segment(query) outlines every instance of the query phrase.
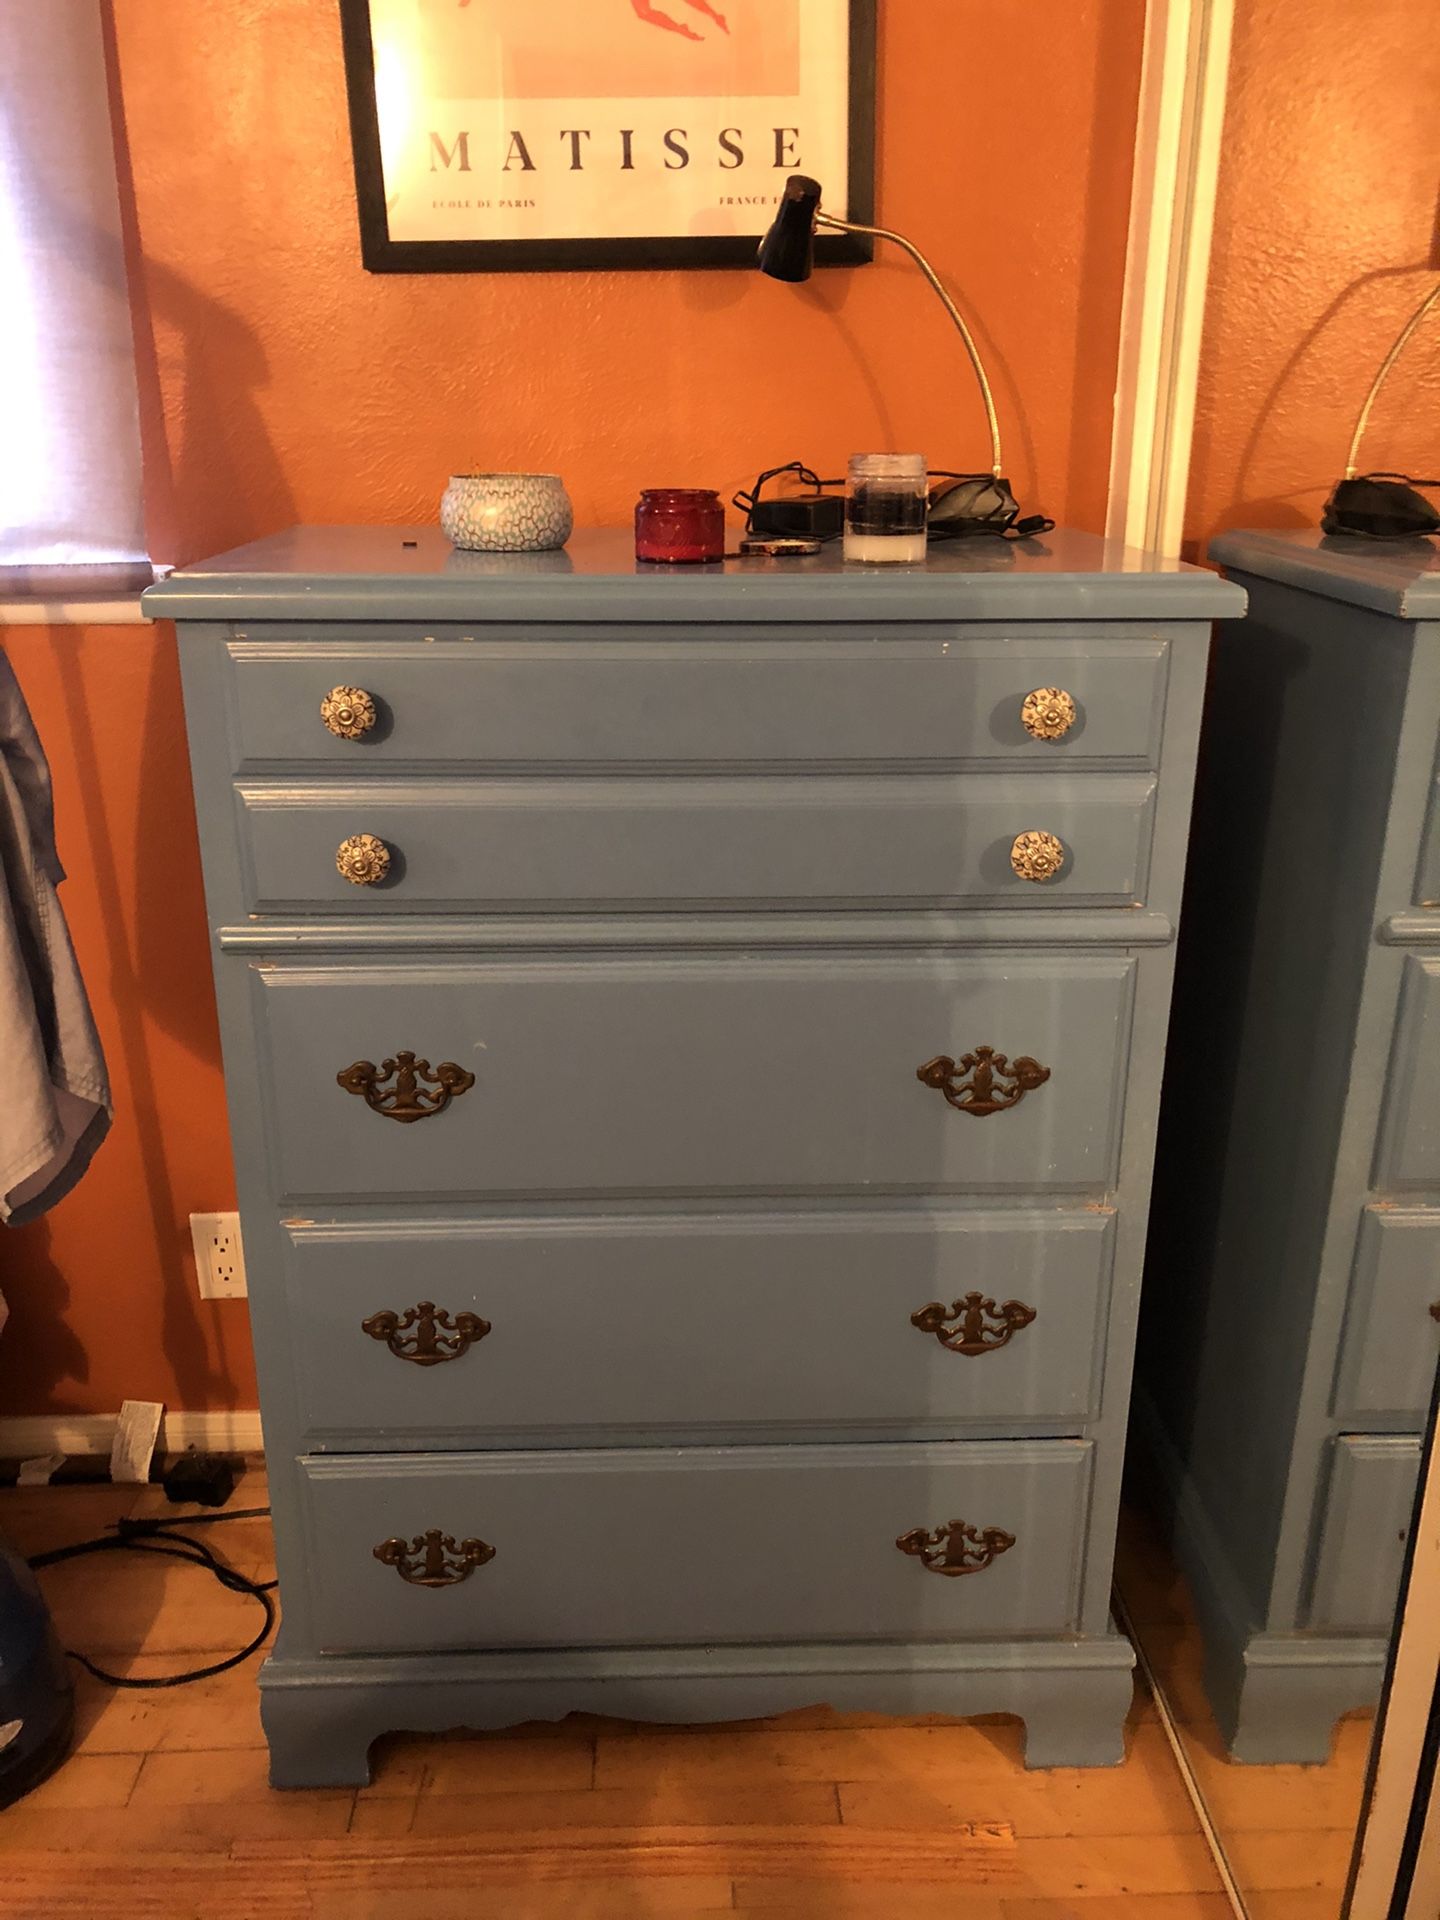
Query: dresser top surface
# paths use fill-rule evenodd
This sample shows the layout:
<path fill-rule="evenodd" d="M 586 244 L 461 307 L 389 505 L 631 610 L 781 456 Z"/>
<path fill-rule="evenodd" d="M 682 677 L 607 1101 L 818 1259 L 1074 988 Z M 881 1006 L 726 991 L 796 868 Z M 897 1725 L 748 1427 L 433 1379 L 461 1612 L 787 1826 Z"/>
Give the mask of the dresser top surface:
<path fill-rule="evenodd" d="M 738 560 L 681 568 L 636 562 L 629 529 L 580 529 L 564 551 L 535 554 L 456 552 L 436 527 L 299 526 L 176 571 L 146 591 L 141 604 L 151 617 L 185 619 L 321 619 L 491 621 L 749 621 L 803 619 L 1217 618 L 1242 612 L 1240 591 L 1213 572 L 1128 549 L 1093 534 L 1068 529 L 1016 543 L 984 538 L 941 545 L 917 566 L 846 567 L 836 545 L 803 560 Z"/>
<path fill-rule="evenodd" d="M 1355 536 L 1329 536 L 1310 528 L 1289 530 L 1234 530 L 1216 536 L 1209 544 L 1209 557 L 1231 570 L 1273 580 L 1357 605 L 1411 619 L 1440 618 L 1440 545 L 1428 537 L 1387 543 Z"/>

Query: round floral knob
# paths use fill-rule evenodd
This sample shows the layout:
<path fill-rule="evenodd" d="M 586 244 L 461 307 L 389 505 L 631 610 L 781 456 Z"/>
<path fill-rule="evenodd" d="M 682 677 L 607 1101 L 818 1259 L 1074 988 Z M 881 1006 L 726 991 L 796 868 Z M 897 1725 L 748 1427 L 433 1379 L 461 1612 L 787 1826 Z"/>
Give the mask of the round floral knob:
<path fill-rule="evenodd" d="M 346 838 L 337 849 L 336 866 L 341 876 L 351 883 L 360 886 L 377 886 L 386 879 L 391 865 L 391 853 L 383 840 L 371 834 L 363 833 Z"/>
<path fill-rule="evenodd" d="M 1054 879 L 1065 861 L 1065 849 L 1062 842 L 1053 834 L 1037 830 L 1020 833 L 1013 841 L 1010 856 L 1012 868 L 1019 878 L 1029 882 L 1041 883 Z"/>
<path fill-rule="evenodd" d="M 1058 688 L 1040 688 L 1032 691 L 1025 697 L 1021 711 L 1021 721 L 1027 731 L 1036 739 L 1053 741 L 1063 738 L 1077 720 L 1077 709 L 1073 697 L 1065 690 Z"/>
<path fill-rule="evenodd" d="M 349 740 L 358 740 L 375 727 L 377 719 L 376 705 L 371 695 L 360 687 L 334 687 L 321 701 L 320 712 L 324 725 L 336 737 Z"/>

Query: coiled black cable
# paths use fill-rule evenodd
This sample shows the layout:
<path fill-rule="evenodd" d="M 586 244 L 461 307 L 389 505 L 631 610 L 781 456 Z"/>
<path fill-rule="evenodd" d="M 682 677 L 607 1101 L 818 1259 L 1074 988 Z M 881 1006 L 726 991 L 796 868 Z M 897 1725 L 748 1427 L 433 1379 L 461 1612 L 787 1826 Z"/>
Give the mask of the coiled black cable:
<path fill-rule="evenodd" d="M 30 1558 L 28 1564 L 36 1571 L 96 1552 L 131 1551 L 158 1554 L 207 1568 L 227 1590 L 253 1597 L 260 1603 L 265 1617 L 259 1632 L 242 1650 L 216 1662 L 178 1674 L 149 1678 L 113 1674 L 76 1650 L 66 1649 L 68 1655 L 97 1679 L 110 1686 L 153 1690 L 183 1685 L 226 1672 L 244 1662 L 263 1645 L 275 1624 L 276 1608 L 271 1596 L 279 1581 L 255 1581 L 232 1568 L 203 1543 L 173 1530 L 180 1525 L 189 1527 L 233 1520 L 269 1517 L 269 1507 L 191 1516 L 182 1522 L 159 1519 L 120 1519 L 114 1531 L 98 1538 L 46 1551 Z"/>

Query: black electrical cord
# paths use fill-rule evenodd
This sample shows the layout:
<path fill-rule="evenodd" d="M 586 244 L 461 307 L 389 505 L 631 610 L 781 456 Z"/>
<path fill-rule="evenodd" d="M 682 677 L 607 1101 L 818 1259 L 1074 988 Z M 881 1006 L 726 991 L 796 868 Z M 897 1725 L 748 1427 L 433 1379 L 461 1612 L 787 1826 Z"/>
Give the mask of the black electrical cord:
<path fill-rule="evenodd" d="M 201 1542 L 172 1530 L 177 1525 L 193 1526 L 232 1520 L 269 1517 L 268 1507 L 192 1516 L 182 1523 L 158 1519 L 120 1519 L 113 1534 L 51 1550 L 31 1557 L 28 1564 L 36 1571 L 93 1553 L 108 1551 L 136 1551 L 163 1555 L 208 1568 L 227 1590 L 255 1597 L 266 1616 L 259 1632 L 241 1651 L 209 1665 L 173 1675 L 150 1678 L 117 1675 L 100 1667 L 82 1653 L 67 1648 L 67 1654 L 94 1677 L 110 1686 L 153 1690 L 183 1685 L 220 1674 L 240 1665 L 261 1647 L 275 1625 L 276 1611 L 271 1595 L 279 1581 L 255 1582 L 223 1561 Z"/>

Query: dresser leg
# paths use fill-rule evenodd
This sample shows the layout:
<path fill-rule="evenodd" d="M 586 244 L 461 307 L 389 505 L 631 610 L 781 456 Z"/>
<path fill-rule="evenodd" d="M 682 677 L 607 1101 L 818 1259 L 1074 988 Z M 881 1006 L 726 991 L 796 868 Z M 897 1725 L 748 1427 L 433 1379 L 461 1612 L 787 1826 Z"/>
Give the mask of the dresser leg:
<path fill-rule="evenodd" d="M 655 1724 L 753 1719 L 823 1702 L 843 1713 L 1014 1715 L 1025 1724 L 1025 1764 L 1030 1768 L 1113 1766 L 1124 1759 L 1124 1726 L 1133 1695 L 1132 1651 L 1117 1635 L 1091 1641 L 936 1645 L 693 1648 L 403 1656 L 348 1659 L 272 1656 L 260 1673 L 261 1715 L 271 1754 L 271 1783 L 284 1788 L 352 1786 L 369 1782 L 369 1744 L 385 1732 L 437 1733 L 459 1728 L 479 1731 L 584 1712 Z"/>
<path fill-rule="evenodd" d="M 1238 1651 L 1223 1644 L 1212 1644 L 1207 1651 L 1205 1678 L 1207 1693 L 1231 1761 L 1242 1764 L 1323 1764 L 1329 1759 L 1339 1720 L 1349 1713 L 1375 1704 L 1382 1684 L 1386 1650 L 1383 1642 L 1259 1635 Z"/>
<path fill-rule="evenodd" d="M 363 1698 L 314 1688 L 292 1691 L 261 1690 L 261 1718 L 270 1752 L 269 1784 L 279 1789 L 366 1786 L 372 1779 L 369 1752 L 372 1742 L 387 1728 L 377 1719 L 374 1705 Z"/>
<path fill-rule="evenodd" d="M 1025 1764 L 1028 1770 L 1119 1765 L 1125 1758 L 1125 1723 L 1133 1699 L 1133 1679 L 1129 1670 L 1047 1674 L 1034 1691 L 1039 1697 L 1022 1704 L 1025 1723 Z"/>

